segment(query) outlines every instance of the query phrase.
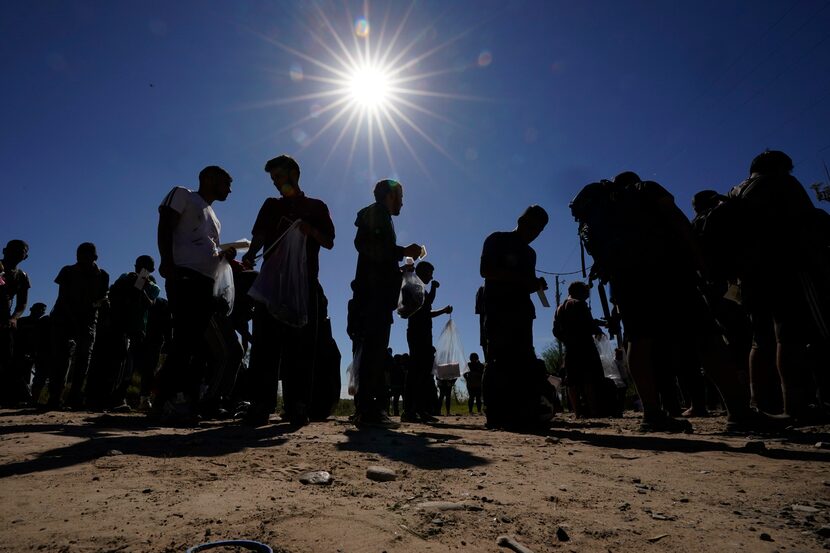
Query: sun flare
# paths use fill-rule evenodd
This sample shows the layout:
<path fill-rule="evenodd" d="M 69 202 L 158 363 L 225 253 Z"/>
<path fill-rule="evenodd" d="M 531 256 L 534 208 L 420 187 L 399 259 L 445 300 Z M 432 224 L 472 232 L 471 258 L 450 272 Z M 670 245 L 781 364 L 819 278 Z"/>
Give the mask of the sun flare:
<path fill-rule="evenodd" d="M 366 66 L 356 70 L 351 76 L 349 83 L 349 91 L 353 100 L 363 107 L 373 109 L 380 109 L 384 107 L 389 97 L 389 84 L 390 80 L 387 74 L 383 69 L 373 66 Z"/>

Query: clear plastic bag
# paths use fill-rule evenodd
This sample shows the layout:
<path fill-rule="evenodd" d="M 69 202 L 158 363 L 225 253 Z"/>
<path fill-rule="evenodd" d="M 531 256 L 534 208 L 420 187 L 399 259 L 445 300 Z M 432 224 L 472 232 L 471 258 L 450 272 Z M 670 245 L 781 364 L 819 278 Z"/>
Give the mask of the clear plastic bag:
<path fill-rule="evenodd" d="M 615 349 L 608 338 L 604 335 L 594 339 L 602 364 L 604 374 L 607 378 L 611 379 L 618 388 L 624 388 L 627 386 L 617 367 L 615 360 Z"/>
<path fill-rule="evenodd" d="M 354 396 L 358 393 L 359 383 L 358 374 L 362 350 L 362 346 L 358 346 L 354 354 L 353 360 L 348 366 L 346 371 L 347 373 L 347 380 L 348 384 L 347 391 L 350 396 Z"/>
<path fill-rule="evenodd" d="M 270 314 L 275 318 L 286 325 L 298 328 L 305 326 L 308 320 L 308 306 L 309 288 L 307 274 L 307 264 L 306 237 L 299 229 L 300 220 L 296 220 L 280 239 L 273 252 L 263 266 L 247 294 L 255 300 L 265 304 Z"/>
<path fill-rule="evenodd" d="M 463 349 L 458 331 L 453 320 L 451 318 L 446 324 L 442 332 L 437 341 L 433 367 L 433 374 L 440 380 L 449 380 L 458 378 L 468 370 Z"/>
<path fill-rule="evenodd" d="M 230 314 L 233 308 L 235 296 L 235 289 L 232 269 L 228 260 L 223 257 L 221 258 L 214 274 L 214 282 L 213 293 L 214 297 L 220 298 L 227 306 L 227 310 L 224 314 Z"/>
<path fill-rule="evenodd" d="M 419 310 L 423 305 L 426 292 L 424 283 L 420 279 L 413 270 L 405 270 L 403 274 L 402 283 L 398 303 L 397 312 L 401 318 L 406 319 Z M 409 256 L 404 259 L 408 269 L 414 266 L 414 260 Z"/>

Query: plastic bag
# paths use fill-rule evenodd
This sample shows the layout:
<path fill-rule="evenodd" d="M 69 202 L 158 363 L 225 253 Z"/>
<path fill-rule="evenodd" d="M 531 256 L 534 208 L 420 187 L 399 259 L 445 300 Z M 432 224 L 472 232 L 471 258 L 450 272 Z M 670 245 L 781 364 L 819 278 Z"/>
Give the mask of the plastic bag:
<path fill-rule="evenodd" d="M 594 339 L 602 364 L 604 374 L 607 378 L 611 379 L 618 388 L 624 388 L 628 386 L 620 374 L 615 361 L 615 349 L 607 337 L 603 336 Z"/>
<path fill-rule="evenodd" d="M 397 312 L 401 318 L 406 319 L 419 310 L 423 305 L 426 291 L 424 283 L 420 279 L 413 270 L 406 270 L 403 274 L 402 283 L 398 303 Z M 405 257 L 405 264 L 409 267 L 414 266 L 414 260 L 410 257 Z"/>
<path fill-rule="evenodd" d="M 451 318 L 446 324 L 437 342 L 433 368 L 433 374 L 440 380 L 447 380 L 459 378 L 461 374 L 467 372 L 467 365 L 459 334 L 453 320 Z"/>
<path fill-rule="evenodd" d="M 255 300 L 265 304 L 270 314 L 275 318 L 286 325 L 298 328 L 305 326 L 308 320 L 308 303 L 309 291 L 307 273 L 307 264 L 306 237 L 299 229 L 300 220 L 296 220 L 279 240 L 268 260 L 264 263 L 256 279 L 247 294 Z"/>
<path fill-rule="evenodd" d="M 358 375 L 362 349 L 362 345 L 357 347 L 352 361 L 347 368 L 347 380 L 348 384 L 347 391 L 350 396 L 354 396 L 358 393 L 359 381 Z"/>
<path fill-rule="evenodd" d="M 214 274 L 214 282 L 213 293 L 214 297 L 221 299 L 227 306 L 227 310 L 224 314 L 230 314 L 233 309 L 235 294 L 235 289 L 234 285 L 233 272 L 229 262 L 225 257 L 221 258 Z"/>

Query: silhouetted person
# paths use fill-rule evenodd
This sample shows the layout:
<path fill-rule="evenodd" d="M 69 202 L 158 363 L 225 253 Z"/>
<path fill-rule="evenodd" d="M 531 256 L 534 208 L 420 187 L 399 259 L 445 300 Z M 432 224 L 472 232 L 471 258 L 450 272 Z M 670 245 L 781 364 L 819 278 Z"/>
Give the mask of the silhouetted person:
<path fill-rule="evenodd" d="M 568 287 L 568 298 L 557 308 L 554 318 L 553 333 L 565 348 L 563 367 L 566 372 L 565 380 L 571 405 L 577 417 L 599 417 L 611 414 L 612 407 L 604 396 L 605 380 L 602 364 L 594 339 L 603 334 L 594 318 L 587 303 L 590 292 L 589 285 L 580 281 L 574 281 Z"/>
<path fill-rule="evenodd" d="M 358 255 L 355 277 L 352 283 L 353 297 L 349 303 L 348 332 L 353 342 L 353 352 L 358 370 L 354 422 L 358 425 L 370 425 L 386 427 L 396 427 L 385 411 L 387 398 L 384 374 L 385 358 L 392 322 L 392 313 L 396 309 L 401 286 L 401 270 L 398 265 L 405 256 L 418 257 L 422 248 L 414 243 L 404 247 L 397 245 L 392 217 L 399 215 L 403 204 L 403 187 L 399 182 L 388 179 L 377 182 L 374 189 L 375 202 L 359 211 L 355 223 L 357 230 L 354 242 Z"/>
<path fill-rule="evenodd" d="M 468 392 L 468 409 L 470 414 L 473 414 L 473 406 L 475 405 L 478 413 L 480 414 L 482 409 L 482 381 L 485 368 L 481 362 L 477 353 L 471 353 L 467 367 L 468 371 L 463 375 L 465 379 L 466 385 Z"/>
<path fill-rule="evenodd" d="M 475 300 L 475 304 L 474 313 L 479 317 L 479 334 L 480 346 L 484 355 L 485 363 L 487 360 L 487 349 L 486 326 L 486 317 L 484 295 L 484 284 L 477 289 Z"/>
<path fill-rule="evenodd" d="M 158 392 L 156 378 L 156 372 L 159 368 L 162 351 L 169 354 L 172 342 L 172 318 L 167 298 L 158 297 L 148 311 L 147 331 L 140 354 L 138 368 L 140 375 L 139 409 L 146 412 L 153 408 L 153 401 Z"/>
<path fill-rule="evenodd" d="M 14 379 L 13 383 L 16 387 L 11 390 L 21 402 L 32 404 L 31 384 L 33 377 L 33 371 L 37 363 L 45 366 L 46 358 L 41 335 L 43 326 L 41 319 L 45 317 L 46 305 L 39 302 L 31 306 L 29 315 L 18 319 L 13 351 Z M 49 341 L 47 334 L 46 339 L 47 350 Z"/>
<path fill-rule="evenodd" d="M 400 399 L 404 390 L 404 384 L 407 373 L 410 360 L 409 354 L 398 354 L 394 355 L 394 363 L 391 368 L 390 381 L 390 394 L 391 414 L 395 416 L 400 415 Z"/>
<path fill-rule="evenodd" d="M 447 416 L 450 416 L 451 407 L 452 393 L 456 380 L 455 378 L 449 379 L 441 379 L 437 379 L 439 392 L 438 405 L 439 403 L 439 415 L 440 413 L 440 406 L 443 405 Z"/>
<path fill-rule="evenodd" d="M 159 391 L 159 409 L 164 421 L 175 423 L 193 423 L 196 416 L 195 410 L 201 384 L 205 371 L 205 361 L 202 354 L 206 349 L 205 331 L 217 306 L 214 296 L 214 281 L 222 256 L 232 260 L 236 253 L 233 249 L 223 252 L 219 250 L 221 226 L 211 206 L 214 201 L 225 201 L 231 192 L 232 177 L 219 166 L 208 166 L 199 173 L 199 189 L 195 192 L 182 187 L 175 187 L 167 194 L 159 208 L 158 241 L 160 256 L 159 273 L 166 279 L 165 286 L 173 321 L 173 342 L 164 365 L 158 377 Z"/>
<path fill-rule="evenodd" d="M 49 391 L 49 406 L 58 407 L 66 380 L 71 383 L 66 405 L 72 409 L 80 409 L 83 405 L 83 387 L 89 368 L 92 353 L 95 343 L 99 308 L 106 303 L 110 276 L 96 264 L 98 257 L 95 244 L 85 242 L 78 246 L 76 254 L 77 263 L 62 267 L 55 281 L 59 286 L 58 296 L 50 316 L 53 339 L 53 370 L 50 376 Z"/>
<path fill-rule="evenodd" d="M 534 369 L 536 358 L 533 346 L 533 322 L 536 312 L 529 295 L 547 287 L 545 280 L 535 275 L 536 253 L 530 246 L 549 222 L 545 209 L 533 204 L 519 217 L 517 226 L 513 231 L 493 233 L 485 240 L 481 257 L 480 274 L 485 279 L 484 294 L 487 369 L 484 375 L 483 392 L 488 428 L 518 428 L 541 424 L 539 387 L 536 381 Z"/>
<path fill-rule="evenodd" d="M 688 219 L 676 206 L 672 196 L 660 185 L 652 181 L 643 182 L 635 173 L 627 172 L 616 176 L 613 182 L 605 181 L 586 185 L 571 203 L 571 209 L 580 226 L 580 234 L 594 261 L 592 276 L 611 283 L 612 293 L 619 308 L 629 344 L 628 359 L 630 372 L 635 382 L 643 407 L 642 431 L 691 431 L 688 421 L 670 418 L 661 408 L 657 385 L 658 347 L 682 337 L 697 354 L 709 377 L 716 383 L 728 410 L 728 426 L 732 429 L 769 426 L 770 420 L 750 410 L 748 389 L 737 368 L 730 361 L 720 331 L 701 293 L 699 273 L 706 265 Z"/>
<path fill-rule="evenodd" d="M 13 360 L 14 335 L 18 321 L 24 314 L 27 306 L 30 283 L 28 275 L 17 266 L 28 257 L 28 244 L 21 240 L 10 240 L 3 250 L 3 257 L 0 261 L 0 402 L 6 406 L 28 401 L 28 391 L 16 369 Z"/>
<path fill-rule="evenodd" d="M 749 178 L 729 191 L 729 199 L 740 206 L 741 221 L 735 254 L 743 304 L 750 313 L 753 326 L 753 351 L 750 357 L 751 372 L 758 374 L 764 372 L 759 365 L 774 357 L 780 378 L 785 412 L 807 422 L 814 416 L 809 407 L 815 400 L 815 386 L 811 382 L 808 367 L 809 347 L 827 344 L 830 339 L 830 312 L 828 308 L 830 273 L 825 238 L 815 232 L 815 210 L 809 195 L 797 179 L 791 175 L 793 164 L 789 156 L 779 151 L 766 151 L 753 158 Z M 826 359 L 821 369 L 826 369 Z"/>
<path fill-rule="evenodd" d="M 327 205 L 320 200 L 308 197 L 300 188 L 300 167 L 294 159 L 284 154 L 268 161 L 264 167 L 281 197 L 265 199 L 254 224 L 252 245 L 242 259 L 245 264 L 253 268 L 257 252 L 264 246 L 266 259 L 276 250 L 272 247 L 297 219 L 301 220 L 299 229 L 306 237 L 306 266 L 303 270 L 308 280 L 308 322 L 301 328 L 294 328 L 275 319 L 264 304 L 256 304 L 253 325 L 253 343 L 248 374 L 252 405 L 244 419 L 249 424 L 264 425 L 276 408 L 278 381 L 282 379 L 285 416 L 292 424 L 300 426 L 307 423 L 317 354 L 319 324 L 327 317 L 327 300 L 318 279 L 320 248 L 333 249 L 335 230 Z"/>
<path fill-rule="evenodd" d="M 404 388 L 404 412 L 400 419 L 405 422 L 437 422 L 431 414 L 435 400 L 433 378 L 432 374 L 435 348 L 433 346 L 432 319 L 440 315 L 452 313 L 453 308 L 449 305 L 437 310 L 431 310 L 437 290 L 440 286 L 439 282 L 433 280 L 434 266 L 426 261 L 420 261 L 415 268 L 415 272 L 424 285 L 430 285 L 429 291 L 425 295 L 424 302 L 420 309 L 409 317 L 407 323 L 407 341 L 409 349 L 410 363 Z"/>

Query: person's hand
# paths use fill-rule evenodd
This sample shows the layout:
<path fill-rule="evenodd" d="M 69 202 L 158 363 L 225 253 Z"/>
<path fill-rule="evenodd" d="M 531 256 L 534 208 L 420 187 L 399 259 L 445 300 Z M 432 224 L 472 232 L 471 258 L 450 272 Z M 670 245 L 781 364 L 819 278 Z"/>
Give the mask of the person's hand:
<path fill-rule="evenodd" d="M 9 319 L 8 324 L 8 328 L 12 329 L 16 329 L 17 327 L 17 319 L 13 317 Z"/>
<path fill-rule="evenodd" d="M 453 311 L 453 307 L 450 305 L 449 305 L 444 308 L 445 315 L 446 314 L 450 315 Z"/>
<path fill-rule="evenodd" d="M 419 257 L 421 252 L 421 246 L 413 243 L 405 247 L 403 252 L 405 257 L 411 257 L 414 259 Z"/>
<path fill-rule="evenodd" d="M 432 288 L 437 289 L 440 287 L 440 283 L 438 281 L 434 280 L 431 282 Z"/>
<path fill-rule="evenodd" d="M 236 248 L 232 247 L 230 247 L 225 250 L 222 251 L 220 255 L 225 258 L 228 262 L 236 258 L 237 252 Z"/>
<path fill-rule="evenodd" d="M 537 290 L 547 290 L 548 286 L 545 279 L 543 277 L 539 277 L 537 280 Z"/>
<path fill-rule="evenodd" d="M 242 260 L 243 266 L 248 270 L 252 270 L 256 265 L 256 253 L 249 250 L 246 254 L 243 255 Z"/>

